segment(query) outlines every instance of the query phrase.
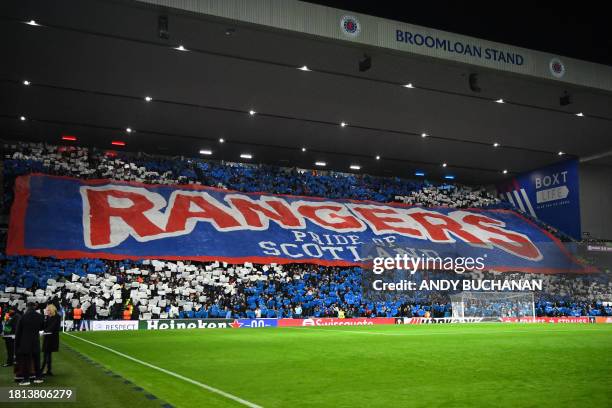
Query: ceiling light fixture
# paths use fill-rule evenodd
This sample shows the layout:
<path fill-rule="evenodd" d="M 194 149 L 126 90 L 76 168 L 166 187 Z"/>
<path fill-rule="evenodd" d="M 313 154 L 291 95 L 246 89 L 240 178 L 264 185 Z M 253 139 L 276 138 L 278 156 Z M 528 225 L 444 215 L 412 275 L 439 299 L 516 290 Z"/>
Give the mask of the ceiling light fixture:
<path fill-rule="evenodd" d="M 359 170 L 362 168 L 358 165 L 350 165 L 350 169 L 355 170 Z"/>
<path fill-rule="evenodd" d="M 451 175 L 445 175 L 444 178 L 450 180 L 454 180 L 455 178 L 455 176 Z"/>
<path fill-rule="evenodd" d="M 318 161 L 314 163 L 316 164 L 314 165 L 318 166 L 322 166 L 322 167 L 326 166 L 326 162 L 320 161 Z"/>
<path fill-rule="evenodd" d="M 472 92 L 481 92 L 481 88 L 479 87 L 478 80 L 478 74 L 476 73 L 471 73 L 468 78 L 468 83 L 469 87 Z"/>
<path fill-rule="evenodd" d="M 417 171 L 416 173 L 415 171 L 415 176 L 424 177 L 425 175 L 425 173 L 421 171 Z"/>
<path fill-rule="evenodd" d="M 112 140 L 111 145 L 118 146 L 125 146 L 126 144 L 125 142 L 121 141 L 113 141 Z"/>
<path fill-rule="evenodd" d="M 572 103 L 572 98 L 570 94 L 569 94 L 566 89 L 561 96 L 560 95 L 559 102 L 560 106 L 566 106 Z"/>
<path fill-rule="evenodd" d="M 62 135 L 61 138 L 62 140 L 67 141 L 77 141 L 77 137 L 70 135 Z"/>
<path fill-rule="evenodd" d="M 365 72 L 372 68 L 372 57 L 366 54 L 364 54 L 363 59 L 358 61 L 358 68 L 360 72 Z"/>
<path fill-rule="evenodd" d="M 442 164 L 442 167 L 447 167 L 447 163 L 446 162 Z"/>
<path fill-rule="evenodd" d="M 242 154 L 241 153 L 240 158 L 247 159 L 252 159 L 252 155 L 250 154 Z"/>
<path fill-rule="evenodd" d="M 203 149 L 204 150 L 200 150 L 199 153 L 203 155 L 212 155 L 212 151 L 211 150 Z"/>

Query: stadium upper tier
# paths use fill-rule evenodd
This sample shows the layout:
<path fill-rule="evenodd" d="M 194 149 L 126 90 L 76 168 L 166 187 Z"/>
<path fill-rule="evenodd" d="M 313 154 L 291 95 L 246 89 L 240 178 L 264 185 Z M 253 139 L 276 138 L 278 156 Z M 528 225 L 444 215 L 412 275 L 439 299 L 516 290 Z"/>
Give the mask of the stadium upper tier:
<path fill-rule="evenodd" d="M 370 176 L 239 163 L 220 162 L 178 157 L 164 157 L 112 152 L 73 146 L 58 146 L 16 142 L 4 144 L 4 173 L 7 183 L 11 183 L 15 176 L 35 172 L 85 178 L 100 178 L 156 184 L 198 184 L 246 192 L 259 192 L 389 202 L 400 199 L 406 203 L 429 206 L 472 207 L 499 205 L 501 201 L 481 187 L 476 188 L 445 183 L 437 185 L 424 180 L 420 181 L 398 178 L 386 178 Z"/>

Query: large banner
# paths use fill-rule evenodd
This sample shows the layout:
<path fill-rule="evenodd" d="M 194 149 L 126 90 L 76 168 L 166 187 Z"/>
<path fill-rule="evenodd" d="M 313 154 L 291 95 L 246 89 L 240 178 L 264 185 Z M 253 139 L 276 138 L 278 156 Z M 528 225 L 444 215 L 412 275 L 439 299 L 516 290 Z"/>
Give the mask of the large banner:
<path fill-rule="evenodd" d="M 569 160 L 527 173 L 526 173 L 498 186 L 498 192 L 503 199 L 510 202 L 515 207 L 538 218 L 577 239 L 581 239 L 581 230 L 579 196 L 579 177 L 577 160 Z"/>
<path fill-rule="evenodd" d="M 103 180 L 88 180 L 36 174 L 17 178 L 15 186 L 15 199 L 11 214 L 7 253 L 65 258 L 88 257 L 115 259 L 154 259 L 270 263 L 306 262 L 327 265 L 359 265 L 367 261 L 361 247 L 400 245 L 415 256 L 427 253 L 451 253 L 455 256 L 483 257 L 487 267 L 500 271 L 548 272 L 582 270 L 557 239 L 514 211 L 441 208 L 426 208 L 406 205 L 251 193 L 247 194 L 194 185 L 184 186 L 151 185 Z"/>

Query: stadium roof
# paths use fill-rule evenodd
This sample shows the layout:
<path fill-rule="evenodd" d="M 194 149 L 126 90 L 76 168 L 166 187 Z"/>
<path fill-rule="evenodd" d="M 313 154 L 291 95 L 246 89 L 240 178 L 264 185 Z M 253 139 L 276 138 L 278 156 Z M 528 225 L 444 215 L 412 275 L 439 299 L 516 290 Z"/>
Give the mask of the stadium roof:
<path fill-rule="evenodd" d="M 612 68 L 528 50 L 295 1 L 154 1 L 178 8 L 123 1 L 68 1 L 58 3 L 30 1 L 3 3 L 0 28 L 5 63 L 0 65 L 0 129 L 4 139 L 43 140 L 59 144 L 62 135 L 77 136 L 78 143 L 111 149 L 111 141 L 124 141 L 126 150 L 175 155 L 197 156 L 200 150 L 211 150 L 213 158 L 241 162 L 240 154 L 252 154 L 252 161 L 313 169 L 316 161 L 326 162 L 326 169 L 350 171 L 350 165 L 358 165 L 363 173 L 412 177 L 417 170 L 437 179 L 449 174 L 466 183 L 489 183 L 572 156 L 592 158 L 591 162 L 612 167 Z M 496 62 L 466 54 L 465 45 L 496 49 L 515 57 L 515 64 Z M 449 43 L 434 49 L 384 37 L 386 25 L 410 33 L 413 42 L 421 32 L 423 42 Z M 168 15 L 169 40 L 158 36 L 158 16 Z M 372 68 L 365 72 L 358 71 L 358 63 L 366 54 L 372 58 Z M 469 88 L 469 75 L 477 73 L 478 93 Z M 341 24 L 357 23 L 357 34 L 344 32 Z M 464 48 L 462 55 L 449 55 L 448 48 L 458 49 L 457 42 Z M 571 105 L 559 106 L 565 91 L 570 95 Z M 189 10 L 190 3 L 202 6 L 203 10 Z M 519 54 L 524 64 L 516 65 Z"/>

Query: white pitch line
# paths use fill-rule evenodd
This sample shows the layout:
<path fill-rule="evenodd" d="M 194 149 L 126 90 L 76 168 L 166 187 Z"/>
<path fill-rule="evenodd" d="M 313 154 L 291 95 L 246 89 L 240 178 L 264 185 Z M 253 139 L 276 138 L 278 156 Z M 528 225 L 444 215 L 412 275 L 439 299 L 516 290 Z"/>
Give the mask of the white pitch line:
<path fill-rule="evenodd" d="M 90 344 L 103 349 L 140 364 L 161 372 L 182 380 L 229 399 L 251 408 L 264 408 L 261 406 L 216 388 L 189 378 L 168 370 L 135 358 L 110 348 L 68 333 L 63 333 L 69 336 Z"/>

